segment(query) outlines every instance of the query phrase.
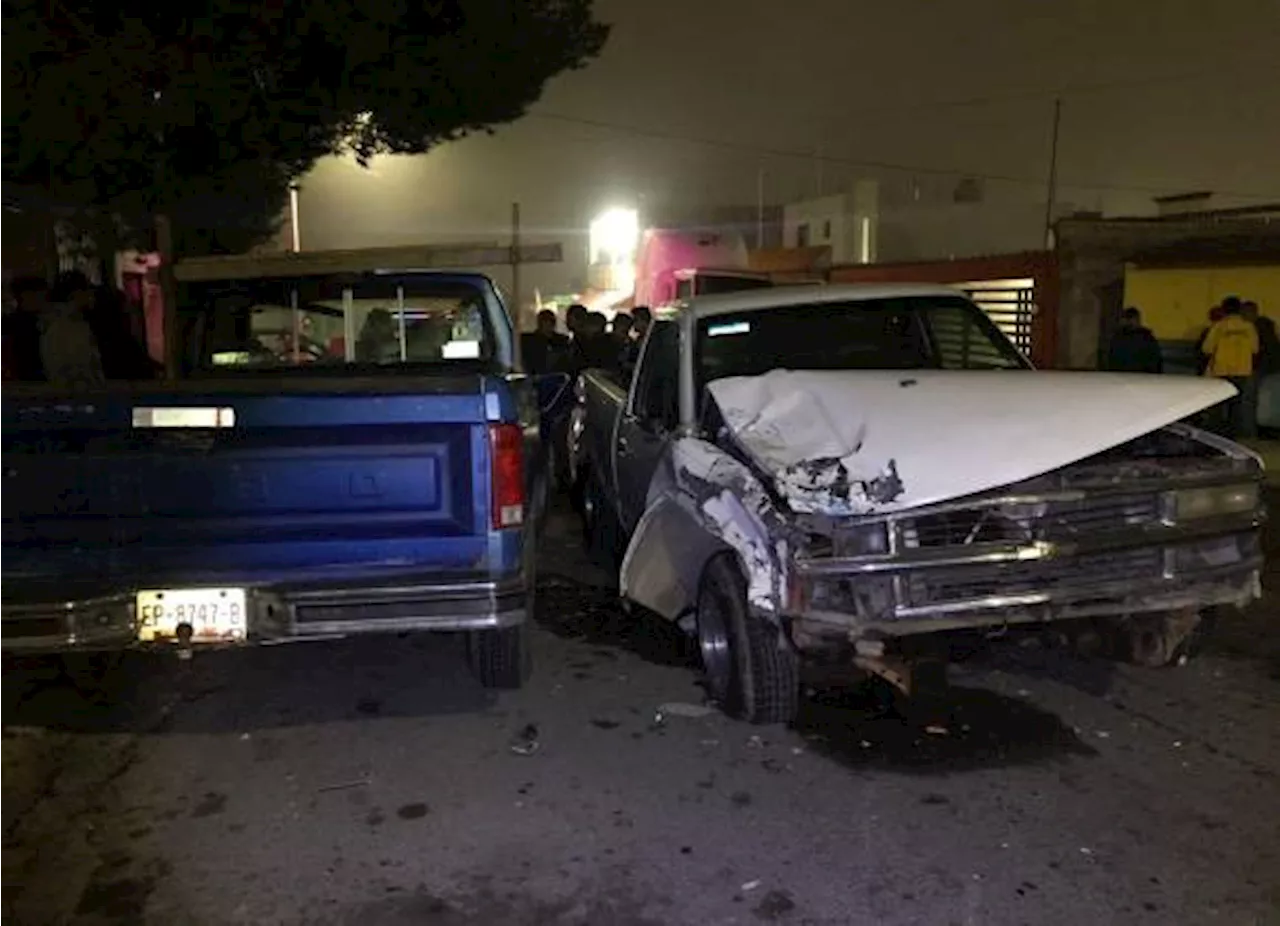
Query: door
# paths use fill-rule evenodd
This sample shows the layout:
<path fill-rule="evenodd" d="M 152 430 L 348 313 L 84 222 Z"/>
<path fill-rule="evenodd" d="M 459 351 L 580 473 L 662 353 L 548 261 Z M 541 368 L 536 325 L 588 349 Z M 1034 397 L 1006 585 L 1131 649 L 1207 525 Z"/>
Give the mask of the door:
<path fill-rule="evenodd" d="M 662 455 L 679 422 L 678 349 L 678 327 L 672 320 L 653 323 L 641 358 L 634 388 L 628 405 L 620 417 L 615 442 L 615 483 L 618 487 L 619 514 L 627 534 L 633 530 L 645 508 L 649 486 Z"/>

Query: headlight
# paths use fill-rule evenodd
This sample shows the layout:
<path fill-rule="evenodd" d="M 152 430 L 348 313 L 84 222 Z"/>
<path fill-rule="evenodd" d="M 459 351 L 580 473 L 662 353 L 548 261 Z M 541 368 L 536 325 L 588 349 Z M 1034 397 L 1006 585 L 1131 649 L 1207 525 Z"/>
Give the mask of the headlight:
<path fill-rule="evenodd" d="M 1259 488 L 1257 483 L 1240 484 L 1179 490 L 1173 493 L 1174 520 L 1180 521 L 1250 512 L 1256 510 L 1259 504 Z"/>

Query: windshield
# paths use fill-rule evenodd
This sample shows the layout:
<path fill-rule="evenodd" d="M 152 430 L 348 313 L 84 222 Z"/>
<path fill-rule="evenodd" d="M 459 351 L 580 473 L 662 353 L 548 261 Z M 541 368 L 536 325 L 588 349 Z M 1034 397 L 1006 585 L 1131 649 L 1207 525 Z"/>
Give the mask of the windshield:
<path fill-rule="evenodd" d="M 194 365 L 201 371 L 311 367 L 388 367 L 490 360 L 496 354 L 484 288 L 474 282 L 413 277 L 396 279 L 342 277 L 190 284 L 183 307 L 196 318 L 198 353 Z"/>
<path fill-rule="evenodd" d="M 809 370 L 863 369 L 1026 369 L 1027 363 L 983 312 L 961 297 L 911 297 L 787 306 L 712 316 L 698 320 L 696 367 L 699 390 L 708 383 L 722 377 L 759 375 L 774 369 Z"/>

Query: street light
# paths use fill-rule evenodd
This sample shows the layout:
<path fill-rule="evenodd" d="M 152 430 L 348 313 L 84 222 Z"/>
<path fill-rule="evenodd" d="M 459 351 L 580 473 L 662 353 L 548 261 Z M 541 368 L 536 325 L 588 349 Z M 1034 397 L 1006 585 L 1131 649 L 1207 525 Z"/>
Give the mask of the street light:
<path fill-rule="evenodd" d="M 639 240 L 639 219 L 637 210 L 624 208 L 611 208 L 598 215 L 589 225 L 589 239 L 593 262 L 601 260 L 610 263 L 616 263 L 633 257 Z"/>
<path fill-rule="evenodd" d="M 635 263 L 640 235 L 638 210 L 616 207 L 605 210 L 589 224 L 589 249 L 591 265 L 603 272 L 605 278 L 600 281 L 601 288 L 618 291 L 626 291 L 634 288 L 635 274 Z"/>

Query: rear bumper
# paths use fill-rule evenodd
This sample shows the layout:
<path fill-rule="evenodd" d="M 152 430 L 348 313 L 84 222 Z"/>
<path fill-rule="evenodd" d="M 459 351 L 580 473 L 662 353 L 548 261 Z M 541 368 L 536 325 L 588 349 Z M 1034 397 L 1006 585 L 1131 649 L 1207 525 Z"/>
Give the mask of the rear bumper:
<path fill-rule="evenodd" d="M 452 573 L 402 578 L 394 582 L 331 582 L 300 585 L 254 585 L 230 581 L 187 585 L 233 586 L 244 584 L 247 590 L 247 644 L 267 644 L 383 633 L 486 630 L 520 625 L 527 620 L 525 579 L 521 574 L 499 577 Z M 136 597 L 138 589 L 130 587 L 97 597 L 68 600 L 6 600 L 0 613 L 0 647 L 7 652 L 64 652 L 80 650 L 114 650 L 140 647 Z"/>

